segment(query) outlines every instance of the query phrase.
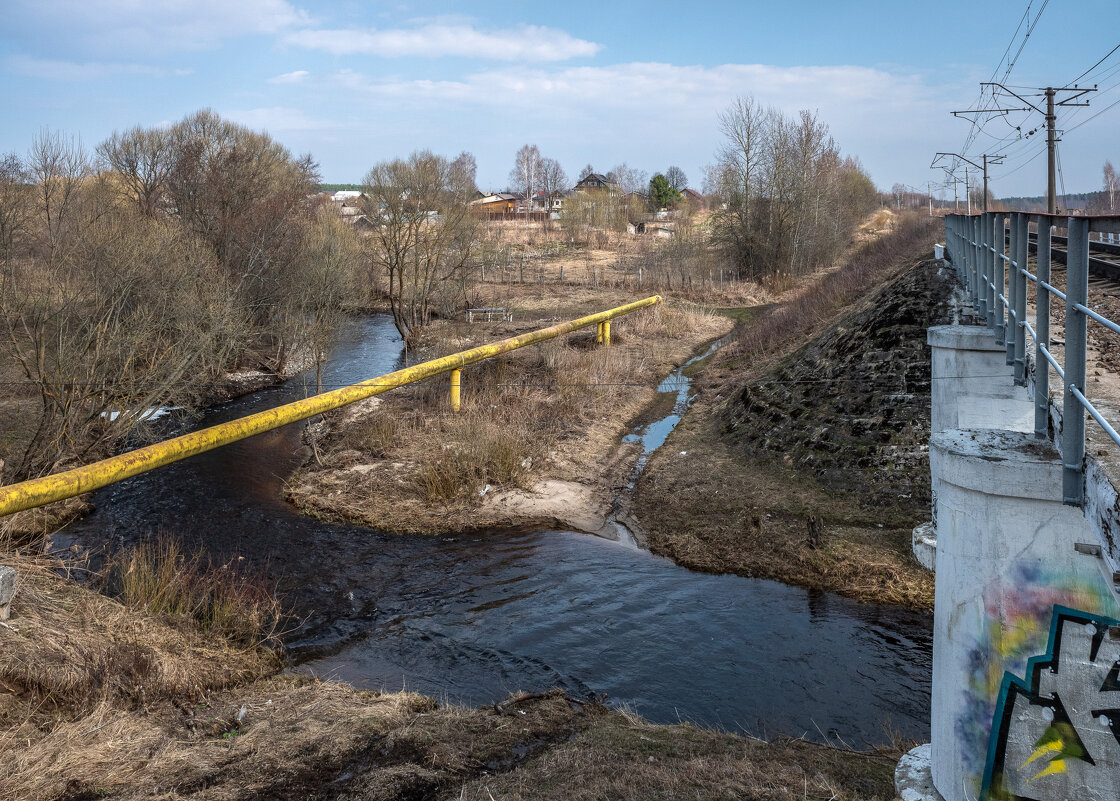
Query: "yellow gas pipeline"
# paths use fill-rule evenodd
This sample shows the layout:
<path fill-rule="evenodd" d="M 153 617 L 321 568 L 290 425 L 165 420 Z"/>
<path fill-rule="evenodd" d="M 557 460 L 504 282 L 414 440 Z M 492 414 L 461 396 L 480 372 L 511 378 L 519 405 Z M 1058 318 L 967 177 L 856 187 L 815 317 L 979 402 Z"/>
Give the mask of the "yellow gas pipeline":
<path fill-rule="evenodd" d="M 329 411 L 340 407 L 444 372 L 460 370 L 464 366 L 594 325 L 605 324 L 607 333 L 604 344 L 609 344 L 609 320 L 661 302 L 660 295 L 648 298 L 581 318 L 432 360 L 355 384 L 157 443 L 68 471 L 0 488 L 0 516 L 6 515 L 72 497 L 227 444 Z"/>

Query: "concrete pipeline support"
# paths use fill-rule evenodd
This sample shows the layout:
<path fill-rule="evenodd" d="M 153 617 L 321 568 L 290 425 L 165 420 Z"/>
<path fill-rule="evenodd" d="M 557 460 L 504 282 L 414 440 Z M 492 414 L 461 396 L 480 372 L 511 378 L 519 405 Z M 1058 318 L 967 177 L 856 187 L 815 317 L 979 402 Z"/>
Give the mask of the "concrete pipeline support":
<path fill-rule="evenodd" d="M 653 296 L 635 302 L 416 365 L 355 384 L 184 435 L 64 472 L 0 488 L 0 516 L 32 508 L 94 490 L 136 475 L 254 435 L 317 415 L 389 390 L 527 346 L 558 337 L 660 303 L 661 296 Z"/>

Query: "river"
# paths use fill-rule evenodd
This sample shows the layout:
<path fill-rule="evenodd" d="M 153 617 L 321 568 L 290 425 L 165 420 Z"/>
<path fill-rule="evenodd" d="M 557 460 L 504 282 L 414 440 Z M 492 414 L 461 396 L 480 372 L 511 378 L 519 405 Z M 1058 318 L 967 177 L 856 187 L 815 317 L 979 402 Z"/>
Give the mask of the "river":
<path fill-rule="evenodd" d="M 366 688 L 416 690 L 443 700 L 477 705 L 497 701 L 511 691 L 541 691 L 558 685 L 575 694 L 604 693 L 612 704 L 625 704 L 653 722 L 689 721 L 762 736 L 779 734 L 841 740 L 856 747 L 888 743 L 890 731 L 928 742 L 932 616 L 799 589 L 771 581 L 695 573 L 645 551 L 603 539 L 565 531 L 509 530 L 432 537 L 391 535 L 363 527 L 327 524 L 295 513 L 281 499 L 283 481 L 299 461 L 300 426 L 288 426 L 99 490 L 94 499 L 96 511 L 54 539 L 93 548 L 131 543 L 163 531 L 220 559 L 243 558 L 251 569 L 264 573 L 304 624 L 286 639 L 294 670 L 342 679 Z M 376 315 L 353 322 L 343 335 L 324 373 L 327 386 L 348 384 L 399 368 L 403 361 L 401 341 L 389 317 Z M 312 393 L 314 380 L 305 376 L 214 408 L 180 427 L 212 425 Z"/>

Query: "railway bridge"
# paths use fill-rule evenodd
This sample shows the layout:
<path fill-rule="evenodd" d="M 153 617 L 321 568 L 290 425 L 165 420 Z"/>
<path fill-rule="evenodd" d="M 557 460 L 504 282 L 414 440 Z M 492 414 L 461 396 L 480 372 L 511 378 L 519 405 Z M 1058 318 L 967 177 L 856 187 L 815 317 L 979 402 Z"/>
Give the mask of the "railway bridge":
<path fill-rule="evenodd" d="M 895 776 L 902 799 L 1030 799 L 1120 799 L 1120 466 L 1120 436 L 1111 421 L 1120 421 L 1120 376 L 1109 378 L 1100 363 L 1120 331 L 1108 314 L 1120 308 L 1110 299 L 1120 292 L 1113 239 L 1120 230 L 1120 217 L 1064 217 L 1042 214 L 996 212 L 947 216 L 945 254 L 961 281 L 957 324 L 929 329 L 933 378 L 930 460 L 934 500 L 932 522 L 915 531 L 915 554 L 936 572 L 931 741 L 904 757 Z"/>

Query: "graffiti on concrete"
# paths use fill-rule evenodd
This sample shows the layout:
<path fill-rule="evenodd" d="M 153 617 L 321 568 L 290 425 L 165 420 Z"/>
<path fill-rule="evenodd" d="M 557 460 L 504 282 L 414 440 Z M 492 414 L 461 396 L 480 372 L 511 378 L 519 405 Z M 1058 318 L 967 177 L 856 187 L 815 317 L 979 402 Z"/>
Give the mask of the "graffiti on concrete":
<path fill-rule="evenodd" d="M 1055 605 L 1052 616 L 1046 652 L 1028 659 L 1022 679 L 1009 672 L 1003 678 L 995 709 L 981 794 L 983 801 L 1060 801 L 1077 798 L 1120 799 L 1120 620 Z"/>
<path fill-rule="evenodd" d="M 980 790 L 998 697 L 1007 674 L 1026 675 L 1029 658 L 1046 650 L 1055 607 L 1075 608 L 1106 617 L 1120 617 L 1120 610 L 1109 587 L 1101 580 L 1077 576 L 1039 565 L 1020 565 L 1008 584 L 986 592 L 984 598 L 983 620 L 977 623 L 978 638 L 968 657 L 969 684 L 963 691 L 965 695 L 964 712 L 957 721 L 956 731 L 963 763 L 975 782 L 969 789 L 972 797 Z"/>

